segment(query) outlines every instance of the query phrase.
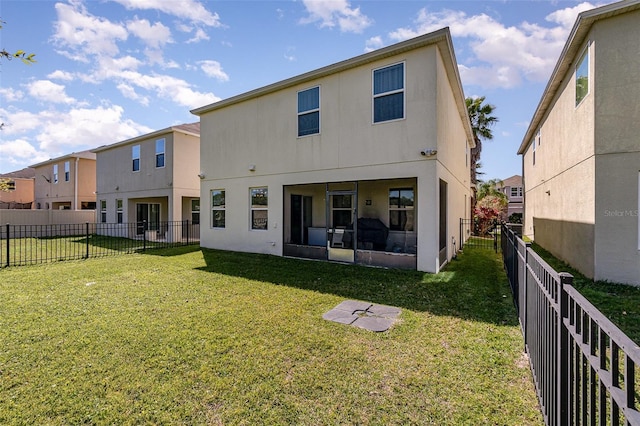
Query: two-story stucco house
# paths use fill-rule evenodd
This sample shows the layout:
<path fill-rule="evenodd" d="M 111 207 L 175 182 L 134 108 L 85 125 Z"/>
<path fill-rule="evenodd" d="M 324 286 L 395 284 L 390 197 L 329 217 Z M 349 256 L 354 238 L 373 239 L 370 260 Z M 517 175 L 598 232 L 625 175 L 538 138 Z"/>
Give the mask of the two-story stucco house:
<path fill-rule="evenodd" d="M 444 29 L 371 52 L 193 110 L 201 118 L 201 188 L 202 210 L 201 243 L 203 247 L 365 264 L 408 268 L 435 272 L 452 257 L 460 218 L 468 218 L 471 194 L 470 185 L 469 153 L 473 140 L 449 30 Z"/>
<path fill-rule="evenodd" d="M 34 204 L 35 194 L 34 188 L 35 184 L 35 170 L 32 168 L 24 168 L 24 169 L 4 174 L 0 174 L 0 179 L 6 182 L 7 191 L 0 191 L 0 209 L 32 209 Z"/>
<path fill-rule="evenodd" d="M 503 193 L 507 198 L 508 202 L 505 220 L 506 220 L 514 214 L 523 214 L 523 203 L 524 199 L 523 192 L 523 180 L 521 175 L 515 175 L 503 180 L 497 189 Z"/>
<path fill-rule="evenodd" d="M 615 3 L 581 13 L 578 17 L 533 117 L 518 152 L 522 155 L 525 192 L 525 222 L 523 232 L 552 253 L 594 279 L 640 285 L 640 219 L 638 214 L 640 195 L 640 2 L 636 0 Z"/>
<path fill-rule="evenodd" d="M 35 169 L 35 208 L 47 210 L 95 210 L 96 195 L 96 155 L 90 151 L 83 151 L 66 155 L 30 166 Z"/>
<path fill-rule="evenodd" d="M 173 126 L 134 138 L 97 148 L 93 150 L 97 157 L 97 223 L 122 224 L 123 230 L 128 223 L 147 223 L 147 231 L 153 231 L 159 238 L 164 238 L 167 230 L 168 222 L 189 221 L 190 226 L 199 223 L 200 180 L 198 176 L 200 167 L 200 123 L 191 123 Z M 142 233 L 146 230 L 142 227 L 136 227 L 136 232 Z M 191 229 L 191 235 L 195 235 L 196 230 Z"/>

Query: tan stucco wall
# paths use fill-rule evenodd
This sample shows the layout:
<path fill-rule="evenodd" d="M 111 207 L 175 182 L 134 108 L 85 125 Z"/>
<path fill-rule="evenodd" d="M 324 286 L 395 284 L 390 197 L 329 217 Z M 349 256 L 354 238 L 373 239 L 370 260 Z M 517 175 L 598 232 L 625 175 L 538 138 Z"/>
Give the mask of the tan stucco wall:
<path fill-rule="evenodd" d="M 544 247 L 588 276 L 596 279 L 640 285 L 640 261 L 638 219 L 638 176 L 640 169 L 640 114 L 637 101 L 640 96 L 640 52 L 637 41 L 640 37 L 640 12 L 632 12 L 615 17 L 596 21 L 583 44 L 590 43 L 590 93 L 577 108 L 574 104 L 575 86 L 573 66 L 565 79 L 550 111 L 541 123 L 541 145 L 536 147 L 536 165 L 532 164 L 532 145 L 528 148 L 523 159 L 526 192 L 524 233 Z"/>
<path fill-rule="evenodd" d="M 35 183 L 35 179 L 13 178 L 9 179 L 15 182 L 15 190 L 11 191 L 0 191 L 0 201 L 10 203 L 8 202 L 26 203 L 33 202 L 35 198 L 34 189 Z"/>
<path fill-rule="evenodd" d="M 597 40 L 595 62 L 596 112 L 595 116 L 596 164 L 596 189 L 595 278 L 617 282 L 640 285 L 640 260 L 638 203 L 640 164 L 640 109 L 638 102 L 640 96 L 640 50 L 638 43 L 640 39 L 640 10 L 614 18 L 598 22 L 592 29 L 593 38 Z"/>
<path fill-rule="evenodd" d="M 107 200 L 107 222 L 116 222 L 116 199 L 122 199 L 124 205 L 123 222 L 136 222 L 135 203 L 156 202 L 151 200 L 161 199 L 161 221 L 180 221 L 183 217 L 183 206 L 182 197 L 199 197 L 200 180 L 197 176 L 199 172 L 199 137 L 177 132 L 170 132 L 160 135 L 155 135 L 125 144 L 115 146 L 111 149 L 102 150 L 97 153 L 98 200 Z M 156 168 L 155 159 L 155 142 L 160 138 L 165 138 L 165 167 Z M 140 171 L 132 171 L 132 147 L 136 145 L 140 145 Z M 97 204 L 97 211 L 101 207 Z"/>
<path fill-rule="evenodd" d="M 92 202 L 96 200 L 96 160 L 80 158 L 77 162 L 75 158 L 63 158 L 58 161 L 45 164 L 35 168 L 35 184 L 34 188 L 36 206 L 39 202 L 41 209 L 45 209 L 48 202 L 50 210 L 55 205 L 62 203 L 69 205 L 72 210 L 81 209 L 81 202 Z M 58 164 L 58 183 L 54 183 L 53 174 L 53 168 L 54 164 Z M 69 161 L 69 169 L 70 173 L 69 180 L 65 182 L 65 162 Z M 77 206 L 73 205 L 77 196 Z M 77 195 L 76 193 L 76 181 L 77 183 Z"/>
<path fill-rule="evenodd" d="M 449 198 L 454 200 L 449 209 L 451 235 L 457 235 L 459 217 L 464 214 L 464 196 L 470 190 L 461 183 L 469 179 L 468 167 L 464 167 L 464 129 L 451 95 L 446 93 L 448 83 L 435 45 L 404 53 L 322 78 L 205 113 L 201 117 L 201 170 L 206 175 L 201 188 L 201 244 L 205 247 L 282 255 L 284 215 L 283 187 L 288 185 L 361 180 L 360 200 L 367 198 L 367 181 L 386 179 L 414 179 L 417 184 L 416 201 L 418 241 L 418 270 L 437 271 L 438 243 L 438 176 L 449 182 Z M 377 68 L 402 62 L 406 63 L 405 120 L 372 124 L 372 71 Z M 321 134 L 297 138 L 297 91 L 320 85 Z M 249 187 L 267 186 L 269 190 L 269 229 L 265 231 L 250 230 L 249 213 Z M 211 229 L 211 189 L 224 189 L 226 193 L 226 229 Z M 315 199 L 324 200 L 323 190 L 313 186 L 308 192 L 314 195 L 314 218 L 324 218 L 324 204 Z M 387 206 L 389 196 L 378 193 L 371 208 L 376 204 Z M 438 156 L 426 157 L 419 153 L 425 148 L 437 148 Z M 364 206 L 359 217 L 380 212 L 368 212 Z M 440 79 L 445 86 L 439 94 L 438 86 Z M 323 219 L 313 224 L 322 227 Z M 249 171 L 250 165 L 255 165 L 255 171 Z"/>

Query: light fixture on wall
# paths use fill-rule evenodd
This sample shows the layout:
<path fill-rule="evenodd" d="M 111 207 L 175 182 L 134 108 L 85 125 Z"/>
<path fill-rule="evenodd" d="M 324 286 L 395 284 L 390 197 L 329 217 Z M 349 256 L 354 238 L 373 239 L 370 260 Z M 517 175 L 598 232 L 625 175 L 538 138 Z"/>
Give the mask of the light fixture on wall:
<path fill-rule="evenodd" d="M 420 154 L 423 156 L 432 156 L 437 154 L 437 150 L 436 149 L 432 149 L 429 148 L 421 150 Z"/>
<path fill-rule="evenodd" d="M 256 169 L 256 165 L 254 164 L 250 164 L 249 167 L 249 171 L 255 171 Z"/>
<path fill-rule="evenodd" d="M 550 190 L 548 190 L 547 189 L 546 194 L 550 196 Z"/>
<path fill-rule="evenodd" d="M 203 179 L 206 177 L 204 173 L 202 172 L 201 171 L 198 175 L 197 174 L 198 178 L 202 180 Z"/>

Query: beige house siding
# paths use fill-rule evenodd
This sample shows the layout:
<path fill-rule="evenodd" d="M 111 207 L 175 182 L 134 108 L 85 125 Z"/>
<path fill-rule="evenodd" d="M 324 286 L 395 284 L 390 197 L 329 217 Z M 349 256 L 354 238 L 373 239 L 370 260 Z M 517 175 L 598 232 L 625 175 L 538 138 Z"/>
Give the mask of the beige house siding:
<path fill-rule="evenodd" d="M 325 183 L 337 186 L 340 182 L 358 182 L 358 217 L 374 217 L 389 225 L 389 188 L 415 186 L 417 270 L 438 271 L 439 178 L 448 184 L 447 259 L 453 255 L 450 245 L 452 238 L 458 239 L 460 218 L 468 216 L 464 206 L 470 195 L 468 166 L 465 162 L 466 144 L 472 139 L 456 68 L 451 59 L 449 34 L 445 30 L 419 40 L 433 40 L 417 48 L 387 49 L 385 55 L 372 53 L 297 77 L 256 91 L 193 111 L 201 117 L 201 170 L 205 176 L 201 186 L 202 211 L 201 246 L 221 249 L 282 255 L 285 236 L 291 230 L 287 218 L 291 193 L 313 196 L 313 227 L 326 227 Z M 399 63 L 405 64 L 405 119 L 373 124 L 372 78 L 373 70 Z M 320 133 L 297 138 L 297 92 L 320 86 Z M 249 193 L 251 187 L 268 187 L 268 230 L 251 230 Z M 226 228 L 211 228 L 211 191 L 215 189 L 224 189 L 226 194 Z M 438 154 L 430 156 L 420 155 L 426 149 L 436 149 Z M 450 56 L 444 59 L 442 49 Z"/>
<path fill-rule="evenodd" d="M 97 221 L 101 221 L 100 200 L 106 201 L 106 223 L 117 223 L 117 200 L 123 200 L 123 223 L 137 222 L 136 211 L 138 204 L 160 204 L 160 221 L 180 221 L 184 219 L 191 219 L 190 210 L 190 200 L 199 197 L 199 162 L 200 157 L 199 136 L 193 131 L 198 131 L 197 126 L 187 131 L 182 131 L 180 126 L 175 126 L 160 131 L 95 149 L 97 156 L 98 196 Z M 156 167 L 156 140 L 165 139 L 164 167 Z M 133 170 L 132 148 L 139 145 L 140 154 L 138 171 Z"/>
<path fill-rule="evenodd" d="M 62 209 L 78 210 L 91 208 L 96 199 L 95 193 L 96 189 L 96 175 L 95 154 L 86 151 L 79 153 L 74 153 L 31 166 L 35 169 L 35 184 L 34 188 L 36 209 Z M 65 174 L 65 163 L 69 164 L 69 175 L 67 180 Z M 57 184 L 54 177 L 54 168 L 57 164 L 58 172 Z"/>
<path fill-rule="evenodd" d="M 0 202 L 7 203 L 23 203 L 21 204 L 29 203 L 33 203 L 34 199 L 34 191 L 35 179 L 31 178 L 26 179 L 24 178 L 6 178 L 15 183 L 15 189 L 10 191 L 0 191 Z M 32 210 L 35 206 L 32 204 Z"/>
<path fill-rule="evenodd" d="M 637 42 L 640 38 L 640 3 L 636 1 L 613 4 L 581 14 L 555 70 L 563 69 L 564 73 L 552 77 L 519 151 L 523 156 L 523 168 L 525 188 L 525 220 L 524 233 L 535 241 L 591 278 L 640 285 L 640 266 L 638 204 L 640 161 L 640 112 L 636 101 L 640 96 L 640 53 Z M 589 52 L 589 92 L 579 105 L 575 106 L 575 66 L 585 49 Z M 535 144 L 535 165 L 533 143 L 539 133 L 541 142 Z"/>

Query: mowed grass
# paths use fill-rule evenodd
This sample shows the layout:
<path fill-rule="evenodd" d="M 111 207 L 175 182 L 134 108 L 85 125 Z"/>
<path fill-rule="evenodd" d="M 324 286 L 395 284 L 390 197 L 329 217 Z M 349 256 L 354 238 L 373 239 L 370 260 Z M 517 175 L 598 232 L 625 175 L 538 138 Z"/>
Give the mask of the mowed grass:
<path fill-rule="evenodd" d="M 549 252 L 534 242 L 531 247 L 553 268 L 559 272 L 567 272 L 573 275 L 573 286 L 622 331 L 637 344 L 640 344 L 640 287 L 593 280 L 586 277 L 566 263 L 556 258 Z"/>
<path fill-rule="evenodd" d="M 337 424 L 538 425 L 542 422 L 508 285 L 498 256 L 487 250 L 468 249 L 443 272 L 436 275 L 410 271 L 388 270 L 185 247 L 142 254 L 5 269 L 0 274 L 0 424 L 280 424 L 313 425 Z M 324 320 L 321 315 L 348 298 L 401 307 L 400 321 L 387 332 L 376 333 Z"/>

